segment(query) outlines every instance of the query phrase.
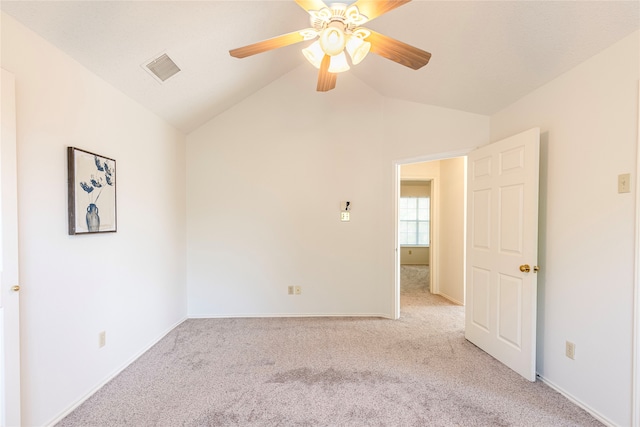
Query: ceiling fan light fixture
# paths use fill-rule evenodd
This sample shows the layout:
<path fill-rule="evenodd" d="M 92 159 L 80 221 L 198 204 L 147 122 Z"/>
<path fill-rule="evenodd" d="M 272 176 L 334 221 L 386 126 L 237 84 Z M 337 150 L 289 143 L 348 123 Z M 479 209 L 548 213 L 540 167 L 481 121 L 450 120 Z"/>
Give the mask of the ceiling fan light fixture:
<path fill-rule="evenodd" d="M 318 69 L 320 68 L 322 60 L 325 54 L 322 49 L 319 41 L 316 41 L 308 47 L 302 50 L 302 52 L 305 57 L 312 65 Z"/>
<path fill-rule="evenodd" d="M 345 14 L 346 22 L 355 27 L 361 26 L 369 20 L 365 15 L 360 14 L 358 7 L 355 5 L 351 5 L 346 9 Z"/>
<path fill-rule="evenodd" d="M 351 68 L 348 64 L 346 56 L 344 52 L 337 55 L 331 56 L 329 69 L 328 70 L 329 73 L 338 73 L 347 71 Z"/>
<path fill-rule="evenodd" d="M 337 26 L 342 24 L 337 23 L 339 25 L 333 25 L 328 26 L 324 29 L 320 35 L 319 43 L 322 49 L 325 53 L 331 56 L 336 56 L 343 52 L 345 47 L 346 42 L 346 38 L 343 30 Z"/>
<path fill-rule="evenodd" d="M 346 49 L 350 56 L 352 61 L 352 65 L 357 65 L 366 57 L 370 50 L 371 46 L 371 42 L 366 42 L 359 37 L 355 36 L 351 36 L 347 42 Z"/>
<path fill-rule="evenodd" d="M 308 40 L 312 44 L 302 50 L 303 55 L 315 67 L 319 69 L 317 91 L 324 92 L 335 89 L 337 73 L 346 71 L 363 60 L 370 51 L 385 58 L 412 69 L 417 70 L 429 62 L 431 54 L 423 50 L 360 26 L 412 0 L 342 0 L 349 3 L 331 3 L 328 7 L 323 0 L 295 0 L 296 3 L 309 13 L 310 27 L 268 39 L 228 51 L 232 57 L 242 58 Z M 361 7 L 364 13 L 359 12 Z M 351 60 L 347 59 L 347 53 Z"/>

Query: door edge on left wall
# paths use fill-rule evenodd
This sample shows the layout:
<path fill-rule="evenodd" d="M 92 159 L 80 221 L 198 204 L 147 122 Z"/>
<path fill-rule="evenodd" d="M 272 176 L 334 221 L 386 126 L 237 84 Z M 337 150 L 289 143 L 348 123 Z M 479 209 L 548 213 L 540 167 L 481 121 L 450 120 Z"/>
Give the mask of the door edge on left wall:
<path fill-rule="evenodd" d="M 16 108 L 15 75 L 1 68 L 0 115 L 0 233 L 0 307 L 2 307 L 1 337 L 2 343 L 0 357 L 0 368 L 2 372 L 0 402 L 1 407 L 0 422 L 5 426 L 21 426 L 21 385 L 19 315 L 20 298 L 18 284 L 18 225 L 17 202 Z"/>
<path fill-rule="evenodd" d="M 638 116 L 637 131 L 636 137 L 637 141 L 636 149 L 637 153 L 636 165 L 635 214 L 635 256 L 634 289 L 634 317 L 632 350 L 633 354 L 632 367 L 632 387 L 631 418 L 631 425 L 636 427 L 640 426 L 640 79 L 638 82 L 638 108 L 637 112 Z"/>

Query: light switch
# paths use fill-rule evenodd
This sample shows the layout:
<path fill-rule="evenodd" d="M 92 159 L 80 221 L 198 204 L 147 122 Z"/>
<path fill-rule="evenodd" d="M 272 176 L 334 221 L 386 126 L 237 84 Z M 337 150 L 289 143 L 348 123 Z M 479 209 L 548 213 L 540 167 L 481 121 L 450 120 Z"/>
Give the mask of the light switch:
<path fill-rule="evenodd" d="M 618 175 L 618 193 L 629 193 L 630 191 L 630 175 L 631 174 L 627 173 L 626 174 L 622 174 Z"/>
<path fill-rule="evenodd" d="M 341 212 L 341 221 L 346 222 L 350 221 L 350 213 L 348 212 Z"/>

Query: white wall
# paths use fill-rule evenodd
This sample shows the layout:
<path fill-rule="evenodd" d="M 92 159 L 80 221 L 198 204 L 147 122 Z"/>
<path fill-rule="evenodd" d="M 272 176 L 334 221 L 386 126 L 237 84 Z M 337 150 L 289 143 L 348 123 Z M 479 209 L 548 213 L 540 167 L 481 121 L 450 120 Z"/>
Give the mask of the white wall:
<path fill-rule="evenodd" d="M 465 245 L 465 176 L 466 162 L 464 156 L 440 161 L 440 183 L 438 203 L 439 215 L 438 225 L 439 230 L 438 267 L 438 293 L 459 304 L 464 304 Z"/>
<path fill-rule="evenodd" d="M 540 239 L 539 264 L 543 267 L 539 276 L 538 349 L 538 372 L 547 381 L 564 391 L 611 423 L 622 426 L 631 424 L 632 335 L 634 268 L 634 193 L 617 194 L 617 175 L 636 172 L 640 34 L 636 32 L 567 73 L 523 98 L 491 119 L 491 138 L 497 140 L 528 128 L 540 126 L 542 134 L 541 155 Z M 566 340 L 576 343 L 575 361 L 564 357 Z"/>
<path fill-rule="evenodd" d="M 50 423 L 160 337 L 186 316 L 185 253 L 184 136 L 101 80 L 7 15 L 2 12 L 2 67 L 16 75 L 19 229 L 21 291 L 22 383 L 23 425 L 34 426 Z M 68 236 L 67 231 L 66 146 L 75 146 L 117 159 L 118 232 L 98 235 Z M 105 330 L 107 347 L 98 349 L 98 333 Z"/>
<path fill-rule="evenodd" d="M 395 164 L 403 160 L 482 145 L 488 141 L 488 118 L 452 110 L 386 99 L 351 75 L 340 74 L 335 92 L 316 93 L 314 69 L 305 64 L 213 120 L 187 137 L 187 183 L 189 316 L 343 315 L 373 315 L 394 316 L 395 226 Z M 351 221 L 343 224 L 339 219 L 339 203 L 342 199 L 352 201 Z M 302 296 L 288 296 L 287 285 L 302 285 Z"/>

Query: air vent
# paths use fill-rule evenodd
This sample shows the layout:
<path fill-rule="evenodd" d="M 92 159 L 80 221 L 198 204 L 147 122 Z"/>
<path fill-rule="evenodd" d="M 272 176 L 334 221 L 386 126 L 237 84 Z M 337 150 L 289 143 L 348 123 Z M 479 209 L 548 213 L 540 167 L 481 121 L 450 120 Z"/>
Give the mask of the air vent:
<path fill-rule="evenodd" d="M 178 73 L 180 69 L 167 54 L 163 54 L 158 57 L 147 63 L 144 67 L 150 71 L 152 75 L 156 77 L 161 83 Z"/>

